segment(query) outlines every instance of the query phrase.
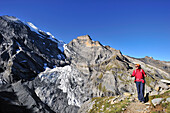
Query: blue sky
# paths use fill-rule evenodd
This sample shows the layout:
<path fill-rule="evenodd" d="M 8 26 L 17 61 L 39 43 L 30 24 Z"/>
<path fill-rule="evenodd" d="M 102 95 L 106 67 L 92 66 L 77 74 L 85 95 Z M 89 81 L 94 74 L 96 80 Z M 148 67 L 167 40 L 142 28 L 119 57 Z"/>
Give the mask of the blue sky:
<path fill-rule="evenodd" d="M 151 56 L 155 59 L 160 60 L 170 61 L 170 0 L 0 0 L 0 15 L 6 15 L 15 16 L 24 21 L 30 21 L 42 30 L 51 32 L 57 39 L 62 40 L 67 43 L 68 43 L 72 40 L 78 36 L 85 35 L 90 35 L 92 39 L 96 41 L 100 41 L 104 45 L 108 45 L 116 49 L 120 50 L 124 55 L 128 55 L 133 57 L 140 58 L 147 56 Z"/>

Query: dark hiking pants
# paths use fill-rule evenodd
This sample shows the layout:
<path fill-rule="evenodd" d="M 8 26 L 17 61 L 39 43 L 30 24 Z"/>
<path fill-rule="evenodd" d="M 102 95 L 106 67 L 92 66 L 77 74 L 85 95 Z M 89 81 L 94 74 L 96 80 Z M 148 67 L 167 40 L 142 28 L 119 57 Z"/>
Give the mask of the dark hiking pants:
<path fill-rule="evenodd" d="M 144 103 L 144 87 L 145 83 L 140 82 L 136 82 L 136 84 L 138 95 L 138 100 L 142 102 L 143 101 Z"/>

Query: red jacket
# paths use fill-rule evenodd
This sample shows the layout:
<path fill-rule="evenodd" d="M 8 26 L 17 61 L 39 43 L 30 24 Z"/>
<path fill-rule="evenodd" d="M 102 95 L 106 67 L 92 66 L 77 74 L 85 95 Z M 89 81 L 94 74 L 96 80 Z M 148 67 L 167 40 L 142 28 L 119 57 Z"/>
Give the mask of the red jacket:
<path fill-rule="evenodd" d="M 135 76 L 135 81 L 134 82 L 135 82 L 138 81 L 136 82 L 140 82 L 144 83 L 145 82 L 144 79 L 145 73 L 143 69 L 135 69 L 132 74 L 132 76 Z"/>

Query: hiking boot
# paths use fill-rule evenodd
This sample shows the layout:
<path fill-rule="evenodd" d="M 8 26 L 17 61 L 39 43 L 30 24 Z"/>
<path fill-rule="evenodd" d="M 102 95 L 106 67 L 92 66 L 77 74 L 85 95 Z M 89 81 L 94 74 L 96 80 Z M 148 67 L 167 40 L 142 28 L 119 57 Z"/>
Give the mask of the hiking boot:
<path fill-rule="evenodd" d="M 143 104 L 145 104 L 145 102 L 143 101 L 139 101 Z"/>

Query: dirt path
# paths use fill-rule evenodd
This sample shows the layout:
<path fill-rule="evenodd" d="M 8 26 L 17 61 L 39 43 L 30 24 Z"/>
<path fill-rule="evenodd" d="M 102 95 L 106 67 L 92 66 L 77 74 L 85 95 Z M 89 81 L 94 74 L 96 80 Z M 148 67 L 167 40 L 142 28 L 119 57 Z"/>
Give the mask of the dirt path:
<path fill-rule="evenodd" d="M 126 109 L 124 112 L 125 113 L 149 113 L 149 106 L 146 105 L 139 102 L 134 102 L 130 103 L 130 104 Z"/>

